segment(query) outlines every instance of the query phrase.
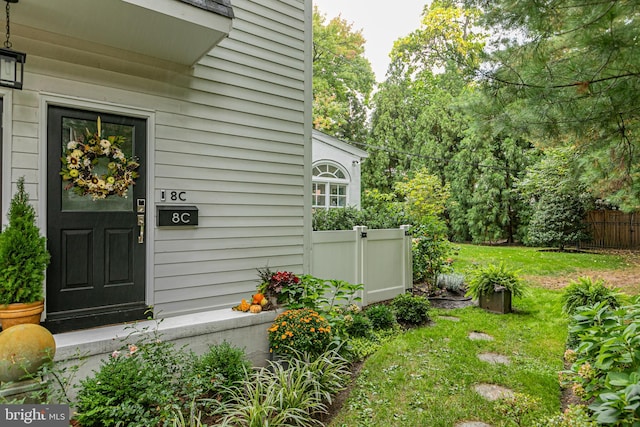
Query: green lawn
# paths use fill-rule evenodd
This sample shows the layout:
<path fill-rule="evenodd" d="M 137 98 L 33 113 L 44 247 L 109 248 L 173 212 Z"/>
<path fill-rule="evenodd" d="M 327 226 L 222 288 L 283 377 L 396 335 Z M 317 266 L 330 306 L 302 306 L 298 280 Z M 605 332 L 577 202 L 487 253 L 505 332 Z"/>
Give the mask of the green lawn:
<path fill-rule="evenodd" d="M 525 298 L 513 301 L 515 312 L 507 315 L 492 314 L 476 307 L 451 310 L 432 310 L 433 324 L 400 335 L 367 360 L 346 403 L 329 426 L 410 426 L 451 427 L 461 421 L 480 421 L 496 426 L 516 425 L 497 410 L 495 403 L 486 400 L 475 392 L 474 386 L 481 383 L 498 384 L 540 400 L 535 410 L 528 414 L 522 425 L 535 425 L 534 421 L 559 413 L 561 395 L 557 374 L 562 368 L 562 358 L 565 347 L 568 319 L 561 312 L 561 291 L 532 286 Z M 582 270 L 608 270 L 629 268 L 624 256 L 581 253 L 546 252 L 534 248 L 460 245 L 453 264 L 456 272 L 467 272 L 475 266 L 505 261 L 510 268 L 518 269 L 522 275 L 563 275 Z M 512 362 L 508 365 L 493 365 L 478 359 L 478 353 L 491 352 L 507 356 Z M 470 332 L 483 332 L 492 336 L 494 341 L 473 341 L 468 338 Z"/>
<path fill-rule="evenodd" d="M 630 267 L 630 265 L 625 257 L 621 255 L 584 252 L 559 252 L 519 246 L 487 246 L 464 244 L 456 245 L 459 249 L 453 257 L 454 261 L 454 269 L 458 272 L 468 271 L 476 265 L 485 265 L 489 263 L 498 263 L 503 260 L 510 268 L 519 270 L 523 274 L 536 276 L 561 275 L 583 270 L 600 270 L 623 269 Z"/>

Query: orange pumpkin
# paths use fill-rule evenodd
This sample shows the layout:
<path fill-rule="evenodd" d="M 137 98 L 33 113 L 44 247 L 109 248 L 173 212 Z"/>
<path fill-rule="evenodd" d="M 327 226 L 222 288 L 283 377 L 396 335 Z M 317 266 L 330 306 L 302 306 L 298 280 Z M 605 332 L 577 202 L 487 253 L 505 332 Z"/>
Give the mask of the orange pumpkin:
<path fill-rule="evenodd" d="M 263 299 L 264 299 L 264 295 L 261 293 L 256 293 L 256 294 L 252 296 L 252 304 L 260 304 Z"/>
<path fill-rule="evenodd" d="M 245 312 L 249 311 L 251 305 L 246 299 L 242 299 L 240 304 L 238 307 L 239 310 Z"/>
<path fill-rule="evenodd" d="M 252 304 L 249 309 L 250 312 L 253 313 L 260 313 L 262 310 L 262 306 L 259 304 Z"/>

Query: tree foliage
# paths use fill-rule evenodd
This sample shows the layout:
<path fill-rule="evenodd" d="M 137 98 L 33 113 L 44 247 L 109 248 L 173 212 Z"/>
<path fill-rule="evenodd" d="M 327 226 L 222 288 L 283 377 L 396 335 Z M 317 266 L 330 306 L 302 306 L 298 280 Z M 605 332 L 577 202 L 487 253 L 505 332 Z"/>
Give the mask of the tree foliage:
<path fill-rule="evenodd" d="M 397 193 L 401 196 L 404 201 L 405 209 L 409 217 L 413 219 L 413 223 L 420 223 L 424 218 L 441 216 L 445 210 L 446 203 L 450 195 L 449 189 L 448 185 L 441 185 L 440 180 L 436 176 L 429 174 L 428 170 L 424 167 L 417 171 L 411 179 L 406 179 L 396 182 L 395 187 Z"/>
<path fill-rule="evenodd" d="M 531 168 L 519 187 L 523 190 L 523 196 L 530 201 L 533 211 L 526 238 L 528 244 L 539 246 L 554 246 L 562 250 L 568 245 L 577 243 L 588 239 L 584 218 L 587 211 L 592 205 L 592 199 L 585 186 L 574 180 L 578 172 L 572 167 L 576 164 L 572 161 L 570 150 L 549 150 L 542 159 Z"/>
<path fill-rule="evenodd" d="M 485 12 L 486 23 L 504 36 L 494 38 L 491 57 L 483 69 L 489 91 L 497 102 L 540 143 L 571 147 L 584 171 L 580 178 L 602 197 L 607 198 L 628 211 L 640 207 L 640 186 L 637 177 L 640 172 L 638 131 L 640 126 L 640 59 L 637 53 L 640 34 L 639 2 L 623 0 L 580 2 L 572 0 L 529 1 L 513 0 L 471 0 L 467 3 L 481 6 Z"/>
<path fill-rule="evenodd" d="M 375 82 L 375 76 L 369 62 L 364 56 L 364 38 L 361 30 L 355 31 L 352 25 L 340 17 L 336 17 L 327 21 L 326 17 L 314 6 L 313 19 L 313 120 L 314 128 L 347 141 L 364 141 L 368 132 L 367 127 L 367 108 Z"/>

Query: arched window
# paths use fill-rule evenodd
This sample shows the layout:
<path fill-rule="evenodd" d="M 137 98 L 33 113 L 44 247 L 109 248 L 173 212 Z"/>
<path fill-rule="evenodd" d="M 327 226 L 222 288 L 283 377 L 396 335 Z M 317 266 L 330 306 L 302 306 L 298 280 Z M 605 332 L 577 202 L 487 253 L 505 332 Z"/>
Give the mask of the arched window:
<path fill-rule="evenodd" d="M 313 183 L 312 187 L 313 207 L 329 209 L 338 207 L 343 208 L 347 206 L 347 190 L 349 181 L 347 175 L 343 169 L 336 165 L 331 163 L 321 163 L 313 166 Z"/>

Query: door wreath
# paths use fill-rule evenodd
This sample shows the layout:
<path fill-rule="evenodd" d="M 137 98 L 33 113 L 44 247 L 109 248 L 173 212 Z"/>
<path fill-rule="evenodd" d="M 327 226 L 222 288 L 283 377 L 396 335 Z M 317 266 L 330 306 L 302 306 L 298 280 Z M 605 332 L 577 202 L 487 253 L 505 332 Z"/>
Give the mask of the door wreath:
<path fill-rule="evenodd" d="M 100 116 L 97 120 L 97 132 L 93 135 L 87 130 L 83 140 L 67 142 L 64 154 L 61 158 L 63 166 L 60 173 L 63 180 L 69 182 L 63 189 L 72 191 L 81 196 L 90 195 L 93 200 L 104 199 L 108 196 L 115 195 L 126 198 L 129 186 L 134 185 L 136 179 L 139 175 L 136 171 L 140 165 L 135 157 L 127 157 L 121 148 L 126 139 L 122 136 L 109 136 L 105 139 L 101 137 L 102 132 Z"/>

